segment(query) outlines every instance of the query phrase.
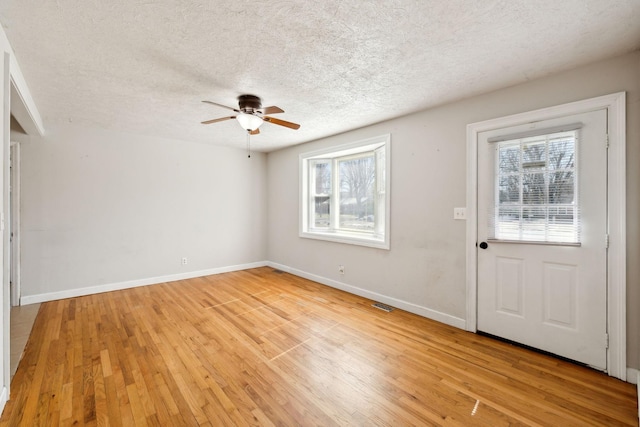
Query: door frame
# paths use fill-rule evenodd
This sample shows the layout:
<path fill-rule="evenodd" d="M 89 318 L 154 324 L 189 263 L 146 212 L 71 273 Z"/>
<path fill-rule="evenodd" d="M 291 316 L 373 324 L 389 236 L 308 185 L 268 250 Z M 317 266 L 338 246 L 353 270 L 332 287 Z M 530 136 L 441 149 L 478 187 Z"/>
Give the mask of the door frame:
<path fill-rule="evenodd" d="M 10 226 L 9 230 L 10 236 L 10 279 L 11 287 L 10 292 L 11 306 L 21 306 L 21 291 L 20 256 L 21 252 L 20 229 L 20 207 L 21 203 L 20 162 L 20 143 L 11 140 L 10 153 Z"/>
<path fill-rule="evenodd" d="M 477 333 L 477 233 L 478 147 L 478 135 L 482 132 L 567 116 L 600 109 L 607 109 L 608 121 L 607 125 L 609 146 L 607 170 L 608 184 L 607 226 L 609 241 L 607 256 L 607 326 L 609 345 L 607 351 L 607 374 L 625 381 L 627 376 L 626 355 L 626 165 L 626 92 L 620 92 L 603 96 L 475 123 L 467 125 L 467 171 L 466 278 L 466 313 L 465 330 Z"/>

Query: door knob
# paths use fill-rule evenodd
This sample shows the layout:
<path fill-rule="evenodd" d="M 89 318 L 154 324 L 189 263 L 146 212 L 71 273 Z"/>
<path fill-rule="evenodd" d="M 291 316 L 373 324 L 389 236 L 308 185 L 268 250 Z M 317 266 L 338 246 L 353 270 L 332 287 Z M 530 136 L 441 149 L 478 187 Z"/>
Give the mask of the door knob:
<path fill-rule="evenodd" d="M 487 249 L 488 245 L 486 242 L 481 242 L 479 245 L 480 248 L 483 249 Z"/>

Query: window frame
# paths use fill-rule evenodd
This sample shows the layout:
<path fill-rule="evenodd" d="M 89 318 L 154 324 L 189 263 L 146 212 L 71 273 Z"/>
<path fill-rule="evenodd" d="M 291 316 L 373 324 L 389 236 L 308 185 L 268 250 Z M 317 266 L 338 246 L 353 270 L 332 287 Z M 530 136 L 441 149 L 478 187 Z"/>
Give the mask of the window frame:
<path fill-rule="evenodd" d="M 391 184 L 390 175 L 391 153 L 391 137 L 389 133 L 379 136 L 341 145 L 321 149 L 299 154 L 299 237 L 357 245 L 390 250 L 390 206 Z M 373 232 L 355 231 L 350 231 L 338 228 L 313 228 L 311 222 L 311 212 L 315 197 L 315 193 L 309 188 L 312 181 L 310 165 L 315 162 L 326 160 L 331 162 L 331 172 L 332 188 L 337 189 L 339 195 L 339 171 L 335 167 L 339 159 L 357 158 L 367 153 L 373 153 L 376 172 L 374 187 L 376 202 L 374 203 L 375 223 Z M 330 194 L 330 214 L 333 218 L 330 223 L 339 224 L 339 211 L 338 207 L 339 199 L 335 194 Z M 376 150 L 384 149 L 384 183 L 381 185 L 378 169 L 380 165 Z M 380 206 L 382 200 L 384 206 Z M 382 213 L 383 218 L 379 220 Z"/>

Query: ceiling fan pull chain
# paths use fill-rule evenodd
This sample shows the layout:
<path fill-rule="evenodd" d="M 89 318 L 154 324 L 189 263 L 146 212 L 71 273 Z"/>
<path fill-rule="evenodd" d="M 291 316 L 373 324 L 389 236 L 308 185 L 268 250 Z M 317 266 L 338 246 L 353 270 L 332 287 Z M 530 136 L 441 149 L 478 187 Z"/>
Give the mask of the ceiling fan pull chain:
<path fill-rule="evenodd" d="M 250 141 L 250 135 L 251 137 L 250 131 L 247 131 L 247 148 L 248 158 L 252 157 L 251 156 Z"/>

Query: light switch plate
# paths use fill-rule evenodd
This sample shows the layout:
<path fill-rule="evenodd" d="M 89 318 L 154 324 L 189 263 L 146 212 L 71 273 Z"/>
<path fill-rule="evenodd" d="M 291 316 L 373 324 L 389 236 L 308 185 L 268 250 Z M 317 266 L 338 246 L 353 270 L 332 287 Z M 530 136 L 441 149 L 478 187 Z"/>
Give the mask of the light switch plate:
<path fill-rule="evenodd" d="M 454 219 L 459 220 L 465 220 L 466 218 L 466 208 L 464 207 L 456 207 L 458 208 L 454 208 Z"/>

